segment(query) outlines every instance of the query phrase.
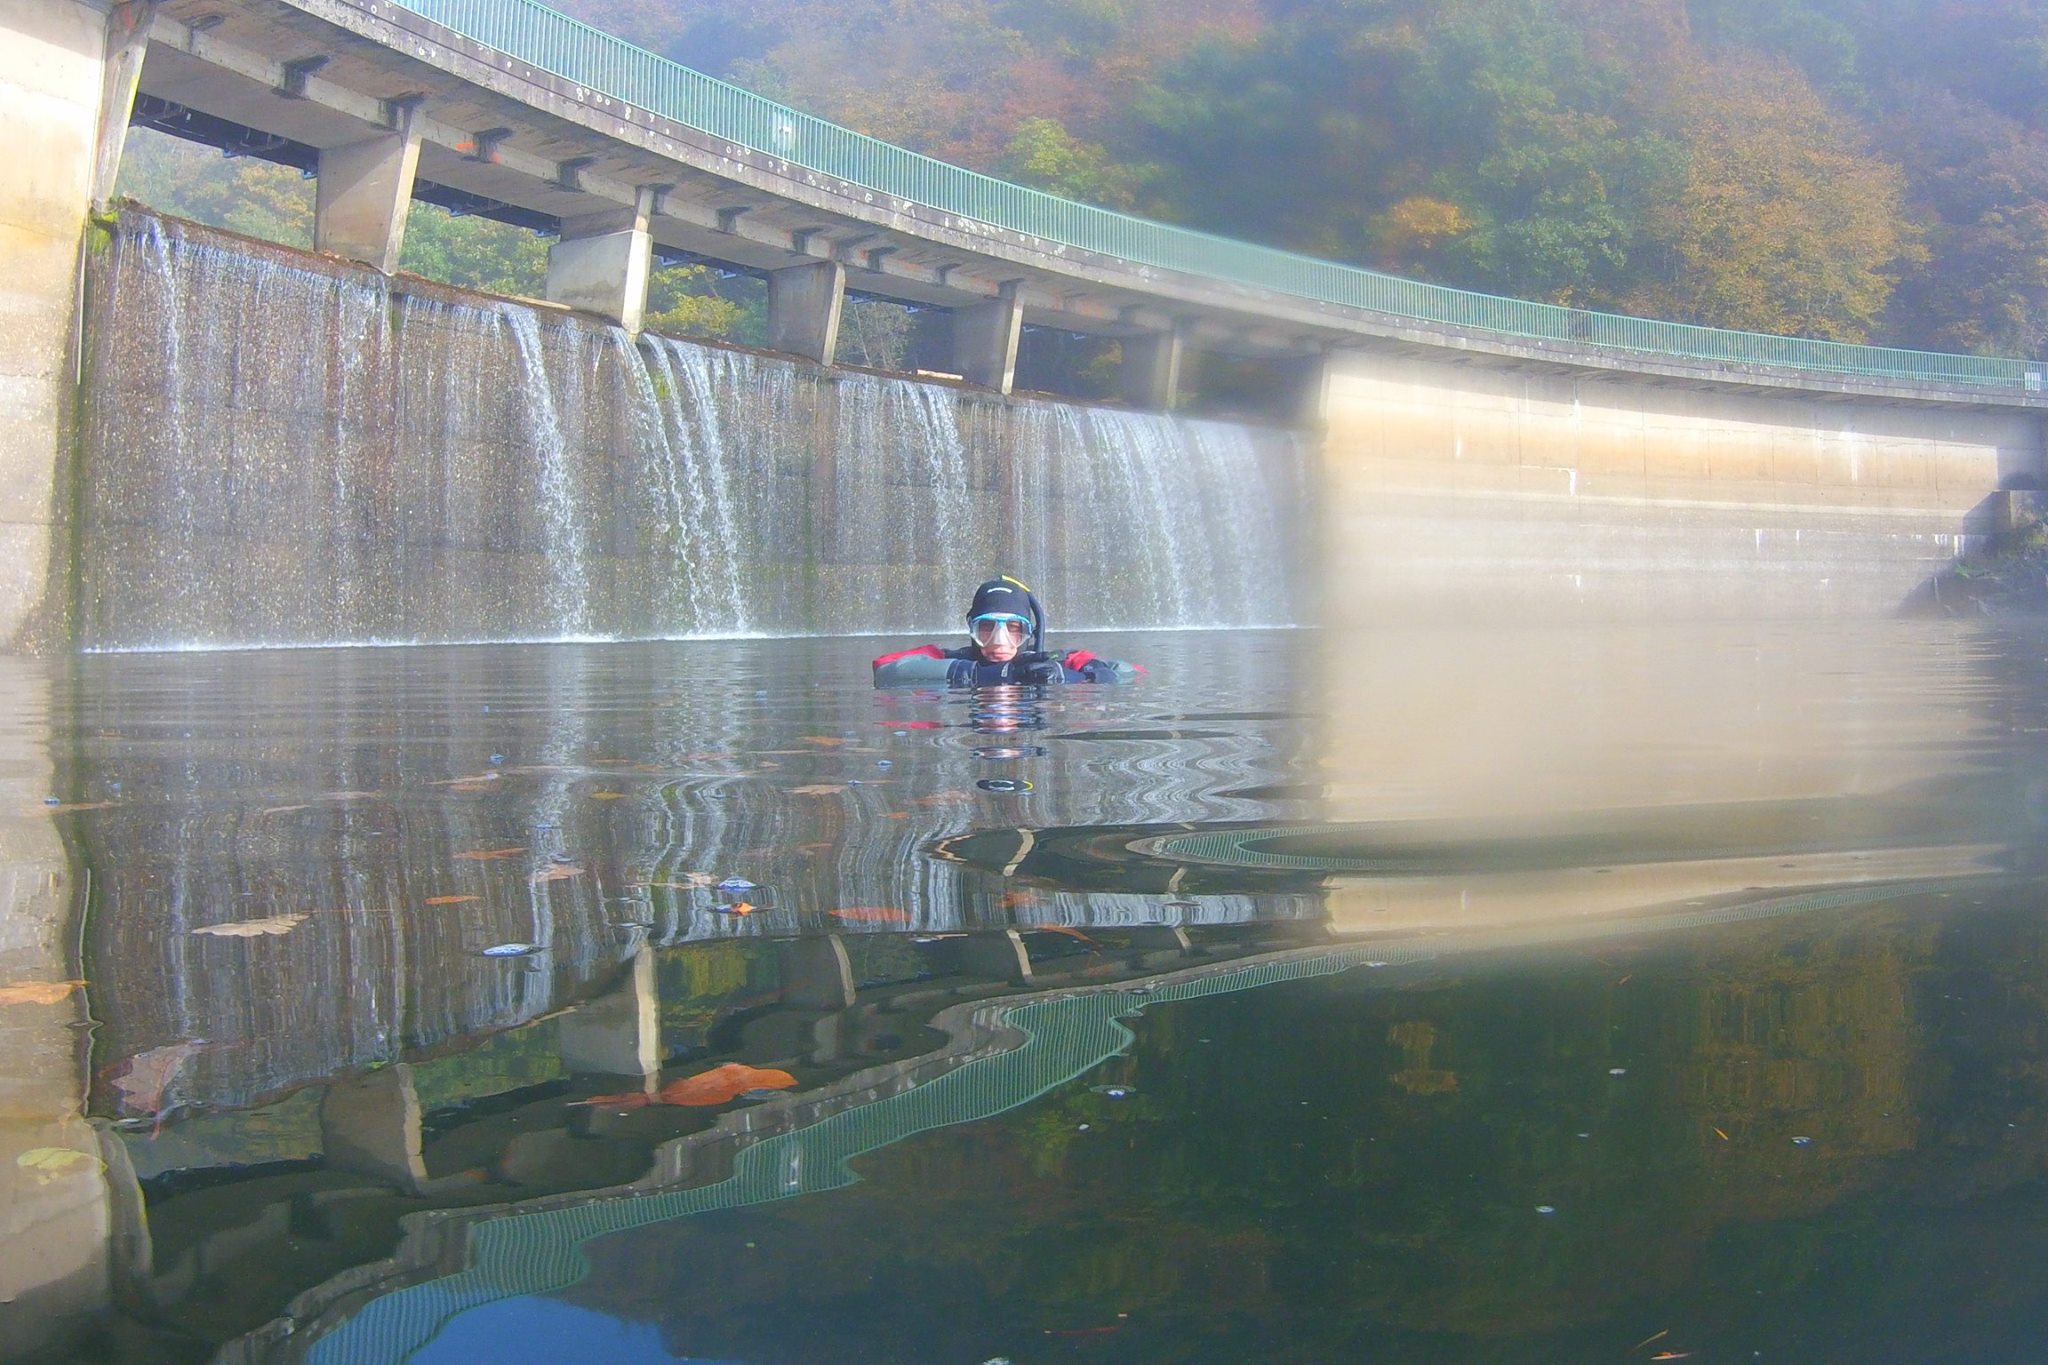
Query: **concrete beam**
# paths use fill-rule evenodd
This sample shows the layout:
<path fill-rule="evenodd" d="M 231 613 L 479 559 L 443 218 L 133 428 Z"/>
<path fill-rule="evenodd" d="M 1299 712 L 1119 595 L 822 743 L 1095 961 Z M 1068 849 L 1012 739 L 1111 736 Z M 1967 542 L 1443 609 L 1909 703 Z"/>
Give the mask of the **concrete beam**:
<path fill-rule="evenodd" d="M 410 1065 L 401 1063 L 329 1085 L 321 1102 L 319 1115 L 324 1163 L 330 1168 L 362 1172 L 390 1182 L 407 1192 L 416 1192 L 427 1178 L 422 1145 L 422 1113 Z"/>
<path fill-rule="evenodd" d="M 658 1073 L 662 1061 L 659 1038 L 659 1004 L 653 951 L 643 945 L 636 953 L 623 981 L 613 990 L 581 1004 L 562 1016 L 558 1023 L 558 1049 L 563 1068 L 573 1074 L 628 1075 L 648 1081 Z"/>
<path fill-rule="evenodd" d="M 1020 281 L 1007 281 L 996 299 L 957 310 L 953 314 L 954 369 L 968 381 L 1006 395 L 1012 391 L 1022 318 Z"/>
<path fill-rule="evenodd" d="M 91 202 L 94 213 L 104 213 L 111 203 L 154 17 L 160 0 L 125 0 L 112 8 L 107 17 L 106 57 L 91 180 Z"/>
<path fill-rule="evenodd" d="M 1123 400 L 1133 406 L 1168 412 L 1177 404 L 1184 343 L 1180 329 L 1175 327 L 1166 331 L 1124 338 L 1121 343 L 1122 356 L 1119 367 L 1119 393 Z"/>
<path fill-rule="evenodd" d="M 422 140 L 415 126 L 415 106 L 408 103 L 392 107 L 396 128 L 392 132 L 349 144 L 321 150 L 318 164 L 315 213 L 315 248 L 367 264 L 387 274 L 395 273 L 400 260 Z"/>
<path fill-rule="evenodd" d="M 797 355 L 824 365 L 833 365 L 844 296 L 845 268 L 836 261 L 822 261 L 769 272 L 768 349 Z"/>
<path fill-rule="evenodd" d="M 642 187 L 630 213 L 609 212 L 563 222 L 563 237 L 550 248 L 545 296 L 549 300 L 607 317 L 631 333 L 638 333 L 644 319 L 651 266 L 651 238 L 648 227 L 655 195 L 651 187 Z"/>
<path fill-rule="evenodd" d="M 848 955 L 841 936 L 835 934 L 822 937 L 797 939 L 780 945 L 779 955 L 783 1000 L 790 1006 L 803 1009 L 842 1010 L 854 1005 L 856 990 Z"/>

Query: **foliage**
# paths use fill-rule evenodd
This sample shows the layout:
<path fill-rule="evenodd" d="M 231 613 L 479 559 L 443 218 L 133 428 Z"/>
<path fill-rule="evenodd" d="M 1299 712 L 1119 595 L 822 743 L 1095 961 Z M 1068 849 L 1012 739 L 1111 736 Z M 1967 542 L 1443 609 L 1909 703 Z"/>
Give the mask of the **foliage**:
<path fill-rule="evenodd" d="M 409 216 L 400 265 L 405 271 L 459 286 L 524 297 L 539 297 L 545 293 L 547 242 L 530 230 L 478 217 L 458 217 L 434 206 L 415 203 Z"/>
<path fill-rule="evenodd" d="M 698 264 L 664 266 L 651 273 L 648 306 L 644 324 L 649 329 L 673 335 L 709 337 L 758 345 L 765 339 L 766 291 L 759 281 L 745 276 L 722 278 L 712 267 Z"/>
<path fill-rule="evenodd" d="M 1671 269 L 1641 292 L 1650 309 L 1716 326 L 1863 341 L 1890 299 L 1896 266 L 1918 260 L 1917 235 L 1901 214 L 1906 186 L 1901 168 L 1865 151 L 1857 128 L 1827 108 L 1795 68 L 1767 58 L 1720 62 L 1686 80 L 1686 180 L 1683 194 L 1659 207 L 1649 225 L 1669 254 Z"/>

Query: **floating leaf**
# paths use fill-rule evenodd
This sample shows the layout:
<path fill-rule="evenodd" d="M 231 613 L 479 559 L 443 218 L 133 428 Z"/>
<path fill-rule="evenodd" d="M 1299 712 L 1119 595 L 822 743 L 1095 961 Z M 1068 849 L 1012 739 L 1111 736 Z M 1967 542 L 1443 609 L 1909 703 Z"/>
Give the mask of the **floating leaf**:
<path fill-rule="evenodd" d="M 877 906 L 838 907 L 827 912 L 831 916 L 851 922 L 868 923 L 908 923 L 911 918 L 909 913 L 899 908 Z"/>
<path fill-rule="evenodd" d="M 194 928 L 190 933 L 229 937 L 251 937 L 281 935 L 289 932 L 309 917 L 304 913 L 284 913 L 263 918 Z"/>
<path fill-rule="evenodd" d="M 849 789 L 842 783 L 813 783 L 790 788 L 790 793 L 795 795 L 816 796 L 830 795 L 844 792 Z"/>
<path fill-rule="evenodd" d="M 584 868 L 571 864 L 553 864 L 536 871 L 530 879 L 534 884 L 578 877 L 584 875 Z"/>
<path fill-rule="evenodd" d="M 458 787 L 490 783 L 500 780 L 500 774 L 493 772 L 473 774 L 427 783 L 428 786 L 441 786 Z"/>
<path fill-rule="evenodd" d="M 258 815 L 265 816 L 306 810 L 311 808 L 306 804 L 293 804 L 263 808 Z"/>
<path fill-rule="evenodd" d="M 97 1157 L 73 1148 L 39 1147 L 24 1151 L 16 1159 L 16 1165 L 30 1174 L 37 1184 L 47 1184 L 71 1174 L 95 1173 L 105 1168 L 104 1163 Z"/>
<path fill-rule="evenodd" d="M 1029 890 L 1013 890 L 1004 892 L 999 898 L 999 906 L 1004 909 L 1014 909 L 1027 907 L 1035 903 L 1037 897 Z"/>
<path fill-rule="evenodd" d="M 509 942 L 493 945 L 479 950 L 479 955 L 494 958 L 504 958 L 526 956 L 542 951 L 538 945 L 521 942 Z"/>
<path fill-rule="evenodd" d="M 438 906 L 479 901 L 480 896 L 465 894 L 452 894 L 425 898 L 425 904 L 429 906 Z"/>
<path fill-rule="evenodd" d="M 714 886 L 717 880 L 709 873 L 686 873 L 679 880 L 656 881 L 645 882 L 644 886 L 672 889 L 698 889 Z"/>
<path fill-rule="evenodd" d="M 465 851 L 454 853 L 453 858 L 464 860 L 479 861 L 501 860 L 514 858 L 529 851 L 525 846 Z"/>
<path fill-rule="evenodd" d="M 758 912 L 758 908 L 748 902 L 742 900 L 733 903 L 715 905 L 709 908 L 715 913 L 729 914 L 743 917 Z"/>
<path fill-rule="evenodd" d="M 590 800 L 608 801 L 621 799 L 625 797 L 626 793 L 614 790 L 603 790 L 590 793 Z"/>
<path fill-rule="evenodd" d="M 822 747 L 838 747 L 846 744 L 847 740 L 842 737 L 815 735 L 799 736 L 801 742 Z"/>
<path fill-rule="evenodd" d="M 716 890 L 730 894 L 734 894 L 755 889 L 757 884 L 742 877 L 732 876 L 716 883 Z"/>
<path fill-rule="evenodd" d="M 87 983 L 83 979 L 59 982 L 19 982 L 0 987 L 0 1005 L 17 1004 L 55 1004 L 67 999 L 73 992 Z"/>
<path fill-rule="evenodd" d="M 782 1070 L 757 1068 L 737 1063 L 728 1063 L 712 1070 L 672 1082 L 659 1091 L 659 1101 L 665 1105 L 708 1106 L 726 1103 L 748 1090 L 793 1088 L 796 1084 L 794 1077 Z"/>
<path fill-rule="evenodd" d="M 119 803 L 111 801 L 99 801 L 95 802 L 81 802 L 50 804 L 43 808 L 48 813 L 66 813 L 97 810 L 110 808 Z"/>
<path fill-rule="evenodd" d="M 643 1091 L 594 1096 L 569 1102 L 573 1105 L 610 1108 L 625 1110 L 646 1107 L 655 1102 L 654 1097 Z"/>
<path fill-rule="evenodd" d="M 200 1040 L 188 1040 L 151 1049 L 136 1055 L 121 1065 L 109 1078 L 112 1086 L 122 1096 L 122 1106 L 136 1113 L 154 1116 L 160 1112 L 165 1091 L 185 1062 L 201 1045 Z"/>

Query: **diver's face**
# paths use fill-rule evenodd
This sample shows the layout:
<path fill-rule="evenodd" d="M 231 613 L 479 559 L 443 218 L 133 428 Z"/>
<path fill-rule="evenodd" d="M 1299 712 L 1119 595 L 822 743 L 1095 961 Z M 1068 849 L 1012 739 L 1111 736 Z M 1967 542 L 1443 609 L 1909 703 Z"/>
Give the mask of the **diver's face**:
<path fill-rule="evenodd" d="M 1027 636 L 1028 622 L 1018 617 L 992 614 L 974 618 L 970 625 L 970 634 L 985 659 L 997 663 L 1006 663 L 1018 655 Z"/>

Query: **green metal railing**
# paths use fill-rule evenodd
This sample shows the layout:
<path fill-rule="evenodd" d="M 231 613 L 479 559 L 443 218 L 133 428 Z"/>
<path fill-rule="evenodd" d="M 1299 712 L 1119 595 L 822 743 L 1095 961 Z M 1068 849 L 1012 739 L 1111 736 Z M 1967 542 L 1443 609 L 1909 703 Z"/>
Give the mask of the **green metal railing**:
<path fill-rule="evenodd" d="M 2040 390 L 2044 383 L 2041 362 L 1886 348 L 1712 328 L 1575 309 L 1439 286 L 1184 229 L 1076 202 L 957 167 L 793 110 L 654 54 L 530 0 L 394 0 L 397 5 L 533 67 L 807 171 L 974 222 L 1146 266 L 1178 271 L 1398 318 L 1489 331 L 1508 337 L 1722 363 L 1950 384 Z"/>

